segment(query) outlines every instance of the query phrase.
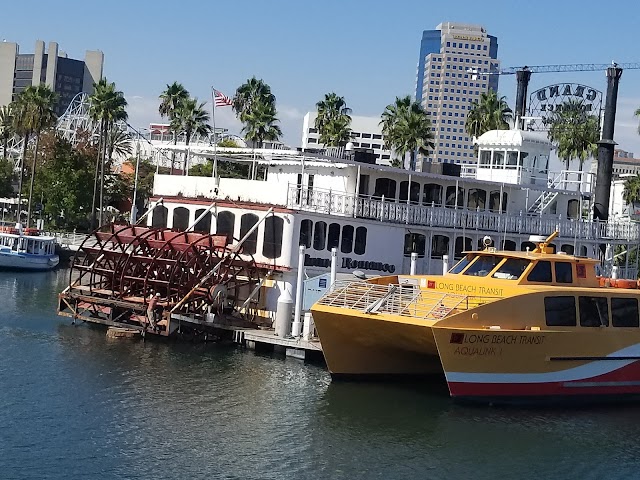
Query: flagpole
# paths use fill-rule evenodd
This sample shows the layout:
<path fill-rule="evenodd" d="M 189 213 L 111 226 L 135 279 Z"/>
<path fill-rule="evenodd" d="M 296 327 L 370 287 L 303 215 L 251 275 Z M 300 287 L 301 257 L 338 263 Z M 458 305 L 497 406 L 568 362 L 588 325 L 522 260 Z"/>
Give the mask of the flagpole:
<path fill-rule="evenodd" d="M 217 177 L 217 150 L 216 129 L 215 116 L 216 108 L 215 89 L 212 85 L 212 116 L 213 130 L 214 152 L 214 157 L 212 171 L 212 177 L 215 178 Z"/>

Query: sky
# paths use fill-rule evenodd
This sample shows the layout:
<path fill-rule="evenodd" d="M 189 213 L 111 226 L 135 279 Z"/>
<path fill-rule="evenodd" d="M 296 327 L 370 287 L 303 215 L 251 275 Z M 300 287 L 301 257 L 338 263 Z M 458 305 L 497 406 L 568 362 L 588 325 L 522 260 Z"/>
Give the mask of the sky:
<path fill-rule="evenodd" d="M 23 0 L 3 3 L 2 17 L 21 21 L 0 21 L 0 38 L 19 43 L 21 53 L 33 53 L 35 40 L 54 41 L 72 58 L 83 58 L 85 50 L 102 50 L 105 56 L 104 75 L 126 95 L 131 126 L 143 127 L 158 120 L 158 97 L 167 84 L 178 81 L 202 101 L 210 101 L 211 85 L 229 96 L 250 77 L 255 76 L 269 84 L 277 99 L 277 108 L 285 143 L 296 147 L 301 144 L 302 118 L 329 91 L 343 96 L 355 115 L 377 116 L 398 96 L 415 93 L 415 78 L 422 32 L 446 21 L 480 24 L 498 38 L 501 67 L 579 63 L 640 62 L 637 20 L 640 16 L 640 4 L 636 0 L 582 1 L 538 0 L 534 2 L 488 0 L 433 2 L 422 0 L 326 0 L 322 1 L 264 0 L 227 1 L 183 0 L 176 2 L 146 0 L 98 2 L 72 0 L 46 1 Z M 625 70 L 620 83 L 615 139 L 620 148 L 640 154 L 639 119 L 632 114 L 640 105 L 640 70 Z M 553 83 L 582 83 L 606 92 L 605 72 L 533 74 L 529 92 Z M 241 128 L 230 107 L 216 109 L 216 125 L 238 134 Z M 513 76 L 500 76 L 499 91 L 513 108 L 515 81 Z"/>

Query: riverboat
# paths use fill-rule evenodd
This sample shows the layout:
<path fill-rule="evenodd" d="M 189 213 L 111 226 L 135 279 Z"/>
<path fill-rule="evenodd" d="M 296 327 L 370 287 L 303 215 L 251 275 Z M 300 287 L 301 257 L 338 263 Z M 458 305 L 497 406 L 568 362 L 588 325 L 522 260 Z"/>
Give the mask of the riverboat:
<path fill-rule="evenodd" d="M 14 227 L 0 226 L 0 269 L 22 270 L 35 271 L 51 270 L 57 266 L 59 262 L 59 257 L 55 251 L 55 237 L 43 236 L 35 229 L 24 229 L 19 224 Z"/>
<path fill-rule="evenodd" d="M 419 275 L 398 275 L 373 278 L 366 281 L 338 282 L 311 308 L 329 370 L 334 377 L 396 376 L 444 374 L 452 398 L 490 403 L 640 399 L 640 329 L 638 281 L 599 277 L 596 271 L 599 260 L 553 251 L 549 245 L 558 236 L 556 232 L 532 249 L 522 252 L 496 250 L 490 238 L 485 238 L 485 250 L 469 252 L 447 273 L 441 276 Z"/>

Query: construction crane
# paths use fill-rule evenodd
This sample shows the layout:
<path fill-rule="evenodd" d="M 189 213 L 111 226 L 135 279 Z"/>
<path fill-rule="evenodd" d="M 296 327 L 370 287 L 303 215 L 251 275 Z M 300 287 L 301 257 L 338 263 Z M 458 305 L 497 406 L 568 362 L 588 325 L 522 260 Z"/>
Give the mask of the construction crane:
<path fill-rule="evenodd" d="M 612 62 L 609 64 L 566 64 L 546 65 L 530 66 L 508 67 L 492 72 L 488 72 L 488 74 L 509 75 L 517 74 L 518 71 L 525 71 L 527 70 L 533 73 L 575 72 L 600 71 L 604 71 L 611 67 L 616 67 L 624 69 L 622 70 L 636 69 L 640 69 L 640 63 L 620 63 Z"/>

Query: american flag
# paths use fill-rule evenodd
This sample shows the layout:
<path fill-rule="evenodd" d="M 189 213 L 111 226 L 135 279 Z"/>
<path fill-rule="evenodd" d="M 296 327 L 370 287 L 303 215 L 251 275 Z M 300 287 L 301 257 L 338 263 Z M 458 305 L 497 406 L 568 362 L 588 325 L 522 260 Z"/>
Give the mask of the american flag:
<path fill-rule="evenodd" d="M 216 106 L 218 107 L 223 106 L 231 106 L 233 103 L 232 99 L 228 97 L 221 92 L 217 90 L 214 89 L 215 105 Z"/>

